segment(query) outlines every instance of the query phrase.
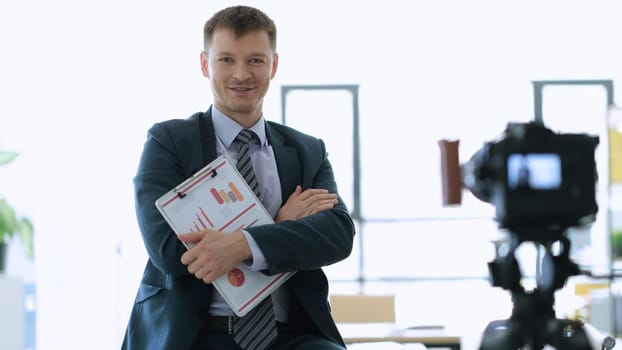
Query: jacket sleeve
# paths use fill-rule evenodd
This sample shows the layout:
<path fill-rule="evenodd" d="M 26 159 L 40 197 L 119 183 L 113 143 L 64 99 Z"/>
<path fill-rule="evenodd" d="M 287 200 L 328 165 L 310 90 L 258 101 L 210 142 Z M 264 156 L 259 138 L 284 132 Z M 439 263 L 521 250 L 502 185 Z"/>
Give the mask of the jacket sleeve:
<path fill-rule="evenodd" d="M 188 176 L 183 167 L 178 142 L 171 131 L 170 124 L 161 123 L 155 125 L 149 130 L 140 160 L 138 169 L 134 181 L 136 215 L 141 234 L 149 257 L 152 263 L 165 274 L 175 276 L 189 274 L 185 265 L 181 263 L 180 258 L 186 249 L 157 209 L 155 204 L 157 199 L 170 190 L 181 183 Z"/>
<path fill-rule="evenodd" d="M 353 222 L 343 201 L 339 196 L 339 202 L 333 209 L 320 212 L 295 221 L 286 221 L 270 225 L 257 226 L 248 229 L 262 251 L 266 259 L 269 274 L 293 271 L 310 270 L 333 264 L 344 259 L 351 254 L 355 231 Z M 310 148 L 307 139 L 307 145 L 298 151 L 300 161 L 302 178 L 299 180 L 304 189 L 310 188 L 326 188 L 329 192 L 338 194 L 337 185 L 334 178 L 332 167 L 326 155 L 323 142 L 315 139 L 316 148 Z"/>

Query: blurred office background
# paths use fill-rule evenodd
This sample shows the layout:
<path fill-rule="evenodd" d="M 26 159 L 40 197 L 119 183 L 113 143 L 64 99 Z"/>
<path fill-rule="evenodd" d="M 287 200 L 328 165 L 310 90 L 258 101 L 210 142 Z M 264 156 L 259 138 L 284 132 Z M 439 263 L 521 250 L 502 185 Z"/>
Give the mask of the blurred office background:
<path fill-rule="evenodd" d="M 524 122 L 534 120 L 533 82 L 547 80 L 609 80 L 618 88 L 622 79 L 622 5 L 617 1 L 457 1 L 266 1 L 243 1 L 262 8 L 278 25 L 279 70 L 264 104 L 267 119 L 282 121 L 283 98 L 287 96 L 286 123 L 325 139 L 344 198 L 357 216 L 358 237 L 352 257 L 327 269 L 333 293 L 395 294 L 398 320 L 405 324 L 441 324 L 468 327 L 508 316 L 511 305 L 507 292 L 489 286 L 487 264 L 494 256 L 492 241 L 502 236 L 493 220 L 494 208 L 465 192 L 462 207 L 442 207 L 438 139 L 460 139 L 461 161 L 465 161 L 485 143 L 499 136 L 509 121 Z M 24 349 L 116 349 L 120 344 L 146 257 L 134 215 L 132 181 L 148 128 L 157 121 L 184 117 L 209 107 L 212 96 L 199 68 L 203 22 L 217 10 L 238 1 L 29 1 L 3 0 L 0 5 L 0 149 L 21 152 L 18 160 L 0 169 L 0 194 L 35 225 L 35 259 L 26 259 L 18 241 L 11 241 L 7 270 L 1 278 L 21 281 L 25 289 Z M 600 134 L 602 145 L 607 145 L 609 110 L 606 90 L 600 85 L 550 87 L 544 91 L 544 122 L 556 130 Z M 598 185 L 601 215 L 593 226 L 574 235 L 577 245 L 572 257 L 597 273 L 608 273 L 614 260 L 609 243 L 617 210 L 622 210 L 615 189 L 604 172 Z M 568 290 L 558 296 L 557 310 L 565 315 L 583 308 L 584 301 Z M 521 253 L 528 274 L 534 270 L 535 252 L 528 249 Z M 608 149 L 599 148 L 599 169 L 608 169 Z M 282 87 L 329 86 L 327 90 L 294 89 L 286 95 Z M 601 324 L 612 330 L 612 315 L 607 314 Z M 622 101 L 622 87 L 613 90 L 614 101 Z"/>

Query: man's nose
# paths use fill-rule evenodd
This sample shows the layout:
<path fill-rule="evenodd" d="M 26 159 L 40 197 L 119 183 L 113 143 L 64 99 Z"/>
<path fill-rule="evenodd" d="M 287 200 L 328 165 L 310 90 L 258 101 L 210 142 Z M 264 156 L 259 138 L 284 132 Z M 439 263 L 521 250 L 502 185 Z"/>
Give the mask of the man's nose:
<path fill-rule="evenodd" d="M 245 65 L 244 64 L 240 64 L 238 65 L 237 65 L 234 71 L 234 78 L 241 81 L 244 81 L 248 79 L 252 76 L 250 69 Z"/>

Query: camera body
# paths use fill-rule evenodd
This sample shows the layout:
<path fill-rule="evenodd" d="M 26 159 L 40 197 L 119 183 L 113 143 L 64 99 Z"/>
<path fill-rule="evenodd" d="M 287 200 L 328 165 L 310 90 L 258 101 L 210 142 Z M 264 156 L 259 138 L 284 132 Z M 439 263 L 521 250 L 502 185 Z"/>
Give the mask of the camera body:
<path fill-rule="evenodd" d="M 599 142 L 598 137 L 584 134 L 558 134 L 536 122 L 529 123 L 509 123 L 500 140 L 487 142 L 467 163 L 462 166 L 463 183 L 478 199 L 493 204 L 496 210 L 496 219 L 501 227 L 521 231 L 532 228 L 549 229 L 561 229 L 593 222 L 598 209 L 596 201 L 596 190 L 597 172 L 595 158 L 595 150 Z"/>

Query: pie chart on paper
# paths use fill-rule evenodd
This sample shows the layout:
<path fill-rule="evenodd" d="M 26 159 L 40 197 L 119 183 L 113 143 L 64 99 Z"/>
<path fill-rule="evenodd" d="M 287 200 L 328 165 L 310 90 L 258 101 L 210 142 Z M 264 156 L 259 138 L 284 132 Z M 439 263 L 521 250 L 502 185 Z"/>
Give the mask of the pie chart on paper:
<path fill-rule="evenodd" d="M 239 287 L 243 285 L 245 281 L 245 276 L 243 271 L 237 268 L 235 268 L 228 272 L 228 280 L 230 284 L 236 287 Z"/>

